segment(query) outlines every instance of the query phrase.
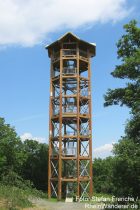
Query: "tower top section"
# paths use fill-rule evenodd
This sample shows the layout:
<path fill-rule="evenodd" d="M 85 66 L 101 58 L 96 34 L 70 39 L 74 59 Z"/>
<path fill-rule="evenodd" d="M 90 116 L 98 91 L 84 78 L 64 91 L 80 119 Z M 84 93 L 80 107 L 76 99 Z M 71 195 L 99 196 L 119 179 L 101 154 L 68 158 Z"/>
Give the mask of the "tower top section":
<path fill-rule="evenodd" d="M 71 32 L 68 32 L 62 36 L 57 40 L 49 45 L 48 45 L 44 48 L 48 49 L 48 54 L 50 58 L 53 51 L 58 51 L 63 48 L 64 49 L 68 49 L 72 47 L 73 48 L 77 48 L 78 45 L 79 49 L 83 49 L 87 51 L 89 51 L 91 57 L 94 57 L 96 53 L 96 44 L 94 43 L 90 43 L 81 39 L 77 36 Z"/>

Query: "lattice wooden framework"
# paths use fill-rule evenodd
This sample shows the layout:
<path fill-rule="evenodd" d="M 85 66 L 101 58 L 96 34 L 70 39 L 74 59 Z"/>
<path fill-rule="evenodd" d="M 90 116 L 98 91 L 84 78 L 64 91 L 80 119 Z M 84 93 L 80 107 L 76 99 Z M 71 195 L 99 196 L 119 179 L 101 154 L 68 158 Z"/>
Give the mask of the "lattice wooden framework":
<path fill-rule="evenodd" d="M 51 58 L 50 81 L 50 106 L 49 111 L 50 115 L 49 126 L 49 159 L 48 182 L 48 197 L 57 197 L 59 200 L 68 196 L 76 195 L 80 197 L 86 196 L 92 196 L 92 149 L 91 104 L 91 79 L 90 58 L 95 56 L 95 45 L 87 42 L 80 39 L 72 33 L 67 33 L 57 41 L 46 47 L 48 50 L 49 57 Z"/>

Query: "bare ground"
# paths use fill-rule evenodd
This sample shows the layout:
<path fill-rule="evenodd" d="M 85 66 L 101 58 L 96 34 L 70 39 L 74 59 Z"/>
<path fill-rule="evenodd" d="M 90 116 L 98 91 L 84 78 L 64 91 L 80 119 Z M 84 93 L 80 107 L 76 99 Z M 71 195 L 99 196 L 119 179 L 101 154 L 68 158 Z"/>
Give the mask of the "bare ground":
<path fill-rule="evenodd" d="M 75 203 L 77 202 L 73 203 L 57 202 L 53 202 L 43 199 L 36 199 L 32 200 L 32 202 L 34 206 L 33 208 L 27 208 L 23 210 L 85 210 L 90 208 L 85 208 L 85 204 L 83 203 Z M 94 210 L 97 210 L 97 209 L 94 208 Z M 99 210 L 101 209 L 98 208 L 98 210 Z M 91 207 L 90 209 L 92 209 Z"/>

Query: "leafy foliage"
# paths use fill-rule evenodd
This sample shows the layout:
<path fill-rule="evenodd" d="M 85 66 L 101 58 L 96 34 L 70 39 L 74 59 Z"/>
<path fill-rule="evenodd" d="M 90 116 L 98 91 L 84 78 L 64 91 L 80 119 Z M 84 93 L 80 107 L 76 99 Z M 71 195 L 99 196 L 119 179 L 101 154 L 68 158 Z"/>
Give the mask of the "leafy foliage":
<path fill-rule="evenodd" d="M 26 154 L 27 157 L 25 162 L 24 163 L 22 168 L 22 172 L 24 179 L 27 179 L 32 181 L 35 187 L 39 190 L 47 191 L 47 184 L 48 166 L 48 145 L 44 144 L 40 144 L 39 142 L 32 140 L 26 140 L 24 143 L 24 150 Z"/>
<path fill-rule="evenodd" d="M 117 43 L 118 51 L 118 57 L 122 62 L 120 65 L 116 66 L 115 70 L 111 73 L 113 77 L 124 79 L 129 79 L 130 82 L 126 83 L 126 87 L 122 88 L 118 88 L 113 90 L 109 89 L 105 96 L 105 101 L 104 106 L 115 105 L 125 105 L 130 108 L 131 118 L 127 123 L 125 129 L 125 137 L 122 137 L 118 144 L 114 145 L 114 150 L 115 158 L 114 156 L 113 175 L 113 182 L 117 189 L 114 189 L 114 193 L 121 196 L 128 195 L 138 196 L 138 191 L 140 187 L 140 166 L 139 168 L 140 158 L 139 156 L 140 152 L 140 28 L 138 28 L 137 23 L 134 19 L 128 24 L 125 25 L 124 28 L 126 32 Z"/>
<path fill-rule="evenodd" d="M 114 159 L 111 157 L 107 157 L 106 159 L 96 158 L 94 159 L 93 164 L 93 180 L 95 191 L 95 192 L 100 193 L 105 193 L 109 194 L 114 192 L 113 175 L 113 165 Z"/>
<path fill-rule="evenodd" d="M 0 174 L 6 173 L 11 170 L 13 170 L 18 173 L 22 172 L 21 171 L 21 167 L 25 159 L 25 156 L 22 150 L 23 143 L 22 143 L 20 139 L 17 135 L 13 127 L 12 129 L 10 126 L 11 125 L 5 124 L 4 119 L 0 118 L 0 167 Z"/>
<path fill-rule="evenodd" d="M 105 96 L 105 106 L 115 104 L 125 105 L 132 109 L 131 110 L 133 114 L 140 112 L 140 28 L 137 27 L 137 22 L 134 20 L 124 26 L 125 31 L 126 29 L 126 34 L 122 36 L 122 38 L 118 41 L 117 45 L 118 49 L 118 58 L 120 58 L 122 62 L 121 64 L 116 66 L 115 70 L 111 73 L 113 77 L 124 79 L 128 79 L 132 81 L 131 82 L 127 83 L 125 88 L 118 88 L 114 90 L 109 89 L 106 95 Z"/>
<path fill-rule="evenodd" d="M 0 209 L 14 210 L 18 210 L 24 207 L 31 207 L 32 205 L 32 203 L 28 200 L 29 192 L 24 190 L 18 189 L 20 188 L 8 186 L 1 184 L 0 187 L 0 196 L 1 202 Z"/>
<path fill-rule="evenodd" d="M 114 193 L 120 196 L 124 195 L 125 196 L 132 195 L 135 197 L 137 197 L 139 193 L 140 185 L 140 164 L 139 166 L 140 160 L 140 147 L 138 143 L 134 143 L 133 140 L 129 139 L 128 140 L 126 136 L 119 141 L 119 143 L 114 145 L 114 150 L 115 158 L 113 169 L 113 181 L 115 188 L 115 189 Z"/>
<path fill-rule="evenodd" d="M 14 129 L 15 128 L 10 127 L 10 125 L 6 124 L 3 118 L 0 118 L 0 181 L 4 183 L 12 186 L 16 186 L 21 188 L 25 190 L 26 186 L 31 187 L 35 186 L 38 190 L 42 190 L 46 191 L 47 189 L 47 182 L 48 156 L 48 146 L 45 144 L 43 144 L 33 140 L 27 140 L 23 142 L 21 140 L 17 135 Z"/>

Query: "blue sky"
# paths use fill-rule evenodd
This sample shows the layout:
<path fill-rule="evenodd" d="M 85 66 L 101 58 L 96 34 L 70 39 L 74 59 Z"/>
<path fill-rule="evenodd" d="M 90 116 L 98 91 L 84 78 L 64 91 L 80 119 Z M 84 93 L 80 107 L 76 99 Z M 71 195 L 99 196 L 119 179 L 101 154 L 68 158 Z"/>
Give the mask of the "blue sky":
<path fill-rule="evenodd" d="M 37 1 L 29 0 L 30 5 L 25 1 L 19 0 L 20 4 L 16 5 L 16 1 L 8 0 L 5 4 L 0 0 L 0 8 L 4 9 L 0 13 L 0 29 L 1 33 L 0 38 L 0 117 L 4 117 L 6 121 L 16 128 L 17 133 L 24 138 L 27 136 L 30 138 L 38 139 L 43 142 L 48 142 L 49 97 L 49 79 L 50 63 L 47 52 L 44 48 L 45 44 L 49 44 L 57 39 L 68 31 L 71 31 L 81 38 L 87 41 L 96 43 L 97 47 L 97 55 L 92 60 L 92 97 L 93 111 L 92 115 L 93 121 L 93 157 L 104 157 L 110 154 L 113 142 L 117 142 L 120 136 L 124 134 L 124 125 L 129 116 L 129 110 L 125 107 L 114 106 L 106 108 L 103 107 L 104 100 L 103 96 L 109 88 L 124 87 L 125 81 L 113 78 L 110 73 L 120 61 L 117 60 L 117 52 L 116 43 L 123 33 L 123 25 L 133 19 L 140 19 L 139 13 L 140 9 L 140 0 L 135 0 L 131 1 L 123 0 L 114 1 L 106 0 L 97 2 L 93 0 L 81 1 L 77 1 L 76 8 L 81 3 L 79 11 L 72 12 L 73 17 L 69 18 L 65 11 L 67 7 L 63 0 L 54 1 L 46 0 L 41 0 L 42 4 L 38 5 L 38 9 L 34 7 Z M 50 17 L 52 13 L 57 13 L 58 8 L 57 3 L 64 4 L 64 8 L 61 7 L 61 14 L 57 14 Z M 84 15 L 85 10 L 82 11 L 89 2 L 88 12 Z M 29 6 L 32 15 L 28 16 L 28 11 L 26 6 Z M 74 5 L 69 4 L 69 8 L 73 9 Z M 25 8 L 26 16 L 22 14 Z M 8 8 L 12 8 L 10 14 Z M 45 11 L 49 13 L 47 17 Z M 8 19 L 4 17 L 8 14 Z M 33 6 L 33 12 L 30 6 Z M 111 9 L 108 9 L 110 4 Z M 96 15 L 93 14 L 95 11 Z"/>

